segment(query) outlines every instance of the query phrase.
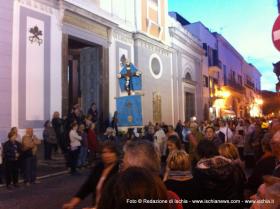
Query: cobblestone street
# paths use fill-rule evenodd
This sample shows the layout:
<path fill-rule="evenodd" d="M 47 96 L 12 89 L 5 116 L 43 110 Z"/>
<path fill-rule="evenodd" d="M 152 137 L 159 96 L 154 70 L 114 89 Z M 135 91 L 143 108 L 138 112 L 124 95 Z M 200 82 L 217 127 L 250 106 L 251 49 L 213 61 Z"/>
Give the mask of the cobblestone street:
<path fill-rule="evenodd" d="M 88 175 L 88 171 L 84 171 L 80 176 L 71 176 L 67 174 L 60 176 L 46 179 L 41 181 L 41 183 L 27 187 L 21 184 L 19 188 L 14 188 L 11 190 L 6 190 L 6 188 L 0 188 L 0 209 L 58 209 L 62 208 L 63 203 L 69 200 L 77 191 Z M 91 205 L 91 197 L 86 198 L 78 208 L 79 209 Z"/>

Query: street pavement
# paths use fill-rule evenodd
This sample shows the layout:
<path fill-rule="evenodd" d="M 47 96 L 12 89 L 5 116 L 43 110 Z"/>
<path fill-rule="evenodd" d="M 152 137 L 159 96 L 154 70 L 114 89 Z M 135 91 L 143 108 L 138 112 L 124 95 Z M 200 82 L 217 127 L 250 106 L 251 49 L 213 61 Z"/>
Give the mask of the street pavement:
<path fill-rule="evenodd" d="M 63 204 L 71 199 L 71 198 L 78 190 L 87 177 L 89 173 L 89 169 L 82 170 L 81 175 L 77 176 L 73 176 L 69 175 L 69 171 L 66 167 L 65 159 L 63 154 L 57 153 L 53 153 L 51 161 L 47 161 L 43 159 L 43 147 L 44 146 L 40 145 L 38 150 L 37 157 L 37 178 L 42 182 L 38 184 L 32 184 L 31 186 L 27 187 L 22 183 L 24 179 L 20 178 L 20 187 L 9 190 L 6 189 L 5 185 L 0 186 L 0 209 L 61 209 Z M 91 197 L 86 198 L 77 209 L 80 209 L 84 207 L 91 206 Z"/>
<path fill-rule="evenodd" d="M 63 204 L 64 203 L 70 200 L 72 196 L 76 193 L 89 174 L 89 169 L 81 171 L 81 175 L 73 176 L 67 174 L 49 178 L 42 179 L 40 183 L 31 185 L 27 187 L 22 184 L 21 183 L 20 188 L 13 188 L 10 190 L 8 190 L 4 187 L 0 189 L 0 209 L 61 209 Z M 91 196 L 88 196 L 76 209 L 80 209 L 91 205 Z"/>
<path fill-rule="evenodd" d="M 37 179 L 42 179 L 47 178 L 52 176 L 61 175 L 67 173 L 68 173 L 68 169 L 66 166 L 64 155 L 59 152 L 57 153 L 53 153 L 52 156 L 52 160 L 44 160 L 43 153 L 43 147 L 44 146 L 40 145 L 38 150 L 37 157 Z M 22 173 L 20 173 L 19 178 L 19 183 L 21 183 L 23 182 Z M 4 185 L 0 185 L 0 188 L 6 186 Z M 3 175 L 3 179 L 5 182 L 5 179 Z"/>

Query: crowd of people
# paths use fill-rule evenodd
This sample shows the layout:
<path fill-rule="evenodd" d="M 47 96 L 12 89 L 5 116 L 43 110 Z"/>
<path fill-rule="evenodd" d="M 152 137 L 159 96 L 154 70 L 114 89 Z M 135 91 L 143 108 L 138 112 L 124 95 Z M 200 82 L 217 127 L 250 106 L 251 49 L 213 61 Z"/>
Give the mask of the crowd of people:
<path fill-rule="evenodd" d="M 280 206 L 280 122 L 277 118 L 270 121 L 262 119 L 242 119 L 226 120 L 219 119 L 211 122 L 207 121 L 199 124 L 195 121 L 188 121 L 183 124 L 180 120 L 175 128 L 164 124 L 154 124 L 150 123 L 142 129 L 129 129 L 126 135 L 120 141 L 114 134 L 114 128 L 108 128 L 105 141 L 101 142 L 101 162 L 96 164 L 93 168 L 90 176 L 77 193 L 71 200 L 63 205 L 63 209 L 73 209 L 89 194 L 93 194 L 93 208 L 134 208 L 135 200 L 143 199 L 156 200 L 168 200 L 159 204 L 151 204 L 148 208 L 232 208 L 236 209 L 253 208 L 268 208 L 275 209 Z M 169 199 L 178 200 L 176 204 L 170 203 Z M 244 201 L 249 199 L 257 201 L 252 203 Z M 144 204 L 136 208 L 145 208 L 148 206 Z M 259 202 L 262 200 L 271 201 L 270 203 Z M 206 200 L 218 200 L 212 203 Z M 185 202 L 178 201 L 183 199 Z"/>
<path fill-rule="evenodd" d="M 86 116 L 76 104 L 66 118 L 61 118 L 58 112 L 54 112 L 52 120 L 45 122 L 43 134 L 44 154 L 45 160 L 52 160 L 53 152 L 59 150 L 64 154 L 68 166 L 72 175 L 78 174 L 78 168 L 85 167 L 91 165 L 91 174 L 74 196 L 61 207 L 65 209 L 74 209 L 87 195 L 92 194 L 93 199 L 91 207 L 99 209 L 124 208 L 133 208 L 137 204 L 137 208 L 147 208 L 148 203 L 135 203 L 136 200 L 163 201 L 159 203 L 149 204 L 148 208 L 228 208 L 241 209 L 248 208 L 255 209 L 261 206 L 272 209 L 277 208 L 280 204 L 280 120 L 276 118 L 271 120 L 261 119 L 238 119 L 207 121 L 200 123 L 193 121 L 178 122 L 175 127 L 161 123 L 154 124 L 150 123 L 142 128 L 129 128 L 125 134 L 117 129 L 117 112 L 115 113 L 104 134 L 97 131 L 100 127 L 96 104 L 93 103 Z M 41 141 L 33 133 L 31 128 L 26 129 L 25 135 L 20 140 L 16 128 L 12 128 L 8 135 L 8 139 L 0 148 L 0 184 L 2 180 L 3 166 L 5 171 L 5 181 L 7 188 L 18 185 L 19 171 L 22 171 L 24 181 L 27 186 L 36 182 L 36 152 Z M 249 199 L 256 200 L 273 199 L 274 204 L 262 204 L 258 202 L 251 204 L 244 202 Z"/>
<path fill-rule="evenodd" d="M 37 137 L 33 132 L 33 128 L 27 128 L 24 135 L 21 137 L 18 133 L 17 127 L 14 127 L 9 131 L 6 142 L 2 144 L 0 142 L 0 184 L 5 182 L 7 189 L 11 189 L 13 187 L 18 187 L 19 177 L 22 176 L 25 185 L 29 186 L 34 183 L 38 183 L 37 176 L 37 155 L 38 147 L 43 141 L 44 155 L 44 160 L 51 161 L 54 152 L 62 151 L 66 159 L 67 166 L 71 168 L 71 173 L 75 175 L 77 167 L 83 167 L 92 162 L 97 151 L 97 141 L 95 129 L 95 125 L 97 120 L 97 113 L 96 104 L 93 103 L 86 117 L 83 115 L 79 105 L 74 106 L 71 112 L 65 119 L 61 118 L 59 112 L 54 112 L 51 120 L 47 120 L 44 124 L 44 129 L 41 137 Z"/>

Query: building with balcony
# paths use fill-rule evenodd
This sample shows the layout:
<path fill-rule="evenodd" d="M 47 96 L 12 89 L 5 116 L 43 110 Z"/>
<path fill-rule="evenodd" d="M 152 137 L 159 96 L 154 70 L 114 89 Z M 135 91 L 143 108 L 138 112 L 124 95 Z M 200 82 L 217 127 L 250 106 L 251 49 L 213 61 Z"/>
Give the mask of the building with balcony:
<path fill-rule="evenodd" d="M 245 62 L 243 58 L 239 53 L 222 35 L 217 33 L 213 33 L 217 39 L 217 43 L 218 55 L 222 69 L 221 73 L 219 77 L 220 83 L 224 90 L 229 92 L 230 96 L 226 99 L 224 108 L 225 112 L 233 111 L 234 114 L 238 117 L 243 117 L 245 113 L 244 93 L 245 93 L 243 75 L 243 63 Z"/>
<path fill-rule="evenodd" d="M 206 63 L 205 63 L 207 71 L 203 71 L 203 79 L 208 80 L 208 84 L 209 98 L 209 106 L 210 118 L 229 116 L 242 117 L 248 115 L 248 102 L 245 98 L 247 87 L 253 89 L 253 96 L 256 96 L 260 88 L 260 79 L 261 75 L 257 69 L 251 65 L 246 63 L 243 57 L 239 53 L 220 33 L 212 32 L 200 22 L 195 23 L 190 23 L 186 25 L 187 30 L 200 40 L 205 51 Z M 260 101 L 259 96 L 256 101 Z M 203 95 L 207 95 L 204 91 Z M 248 73 L 249 71 L 253 74 Z"/>
<path fill-rule="evenodd" d="M 261 91 L 260 92 L 261 87 L 260 84 L 261 74 L 254 65 L 250 64 L 249 64 L 245 62 L 243 66 L 243 78 L 244 82 L 245 94 L 246 95 L 244 99 L 246 108 L 245 109 L 245 116 L 257 117 L 262 116 L 262 104 L 263 106 Z"/>
<path fill-rule="evenodd" d="M 202 61 L 202 74 L 203 90 L 203 94 L 204 111 L 205 113 L 207 108 L 210 119 L 213 119 L 220 116 L 220 108 L 219 106 L 221 98 L 217 97 L 217 93 L 221 85 L 220 80 L 221 71 L 222 71 L 218 55 L 217 40 L 210 30 L 200 22 L 194 22 L 196 23 L 191 23 L 185 26 L 188 31 L 199 40 L 204 50 L 204 57 Z"/>

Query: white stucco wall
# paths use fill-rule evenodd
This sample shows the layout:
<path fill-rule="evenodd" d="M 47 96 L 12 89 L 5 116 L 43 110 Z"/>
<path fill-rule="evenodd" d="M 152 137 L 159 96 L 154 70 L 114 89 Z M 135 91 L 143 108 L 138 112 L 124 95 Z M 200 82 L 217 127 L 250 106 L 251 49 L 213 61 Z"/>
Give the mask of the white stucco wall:
<path fill-rule="evenodd" d="M 231 69 L 232 70 L 236 73 L 236 80 L 237 82 L 237 77 L 238 75 L 242 75 L 242 71 L 243 59 L 229 44 L 224 42 L 222 39 L 218 38 L 218 55 L 219 59 L 222 63 L 222 64 L 226 65 L 227 69 L 227 75 L 229 79 L 229 75 Z"/>
<path fill-rule="evenodd" d="M 101 17 L 111 21 L 119 25 L 119 27 L 129 31 L 134 31 L 135 29 L 135 19 L 136 21 L 135 14 L 135 1 L 133 0 L 122 0 L 121 2 L 117 0 L 100 0 L 98 6 L 94 1 L 88 0 L 65 0 L 65 1 L 88 11 Z"/>
<path fill-rule="evenodd" d="M 247 63 L 244 63 L 243 66 L 243 79 L 245 83 L 247 78 L 247 75 L 255 85 L 255 89 L 256 87 L 259 91 L 261 89 L 261 85 L 260 81 L 261 77 L 261 74 L 256 67 Z"/>
<path fill-rule="evenodd" d="M 196 22 L 185 26 L 185 28 L 197 38 L 203 43 L 207 43 L 211 48 L 216 49 L 217 49 L 216 39 L 210 31 L 200 22 Z"/>
<path fill-rule="evenodd" d="M 204 96 L 202 84 L 202 70 L 206 71 L 208 76 L 208 68 L 204 66 L 203 61 L 204 56 L 204 52 L 202 48 L 202 45 L 196 37 L 195 37 L 174 18 L 169 16 L 169 22 L 171 38 L 170 37 L 172 47 L 177 51 L 177 55 L 175 61 L 173 58 L 174 73 L 175 83 L 173 86 L 175 87 L 174 92 L 174 106 L 176 114 L 175 115 L 175 122 L 180 119 L 182 121 L 191 119 L 189 118 L 185 118 L 185 92 L 193 93 L 195 97 L 195 115 L 198 120 L 202 120 L 203 114 L 202 116 L 203 111 L 201 111 L 204 103 Z M 194 84 L 187 83 L 182 80 L 186 77 L 186 73 L 190 73 L 192 81 L 196 83 Z"/>
<path fill-rule="evenodd" d="M 43 68 L 44 62 L 44 51 L 41 51 L 44 45 L 44 41 L 40 48 L 36 46 L 32 47 L 31 46 L 29 41 L 27 41 L 26 56 L 26 74 L 28 74 L 26 82 L 30 84 L 26 88 L 27 101 L 26 102 L 26 119 L 31 121 L 34 120 L 46 120 L 51 118 L 53 112 L 57 111 L 61 112 L 61 94 L 62 90 L 61 79 L 61 43 L 62 35 L 60 21 L 60 14 L 59 10 L 49 7 L 48 6 L 35 1 L 14 1 L 13 22 L 13 41 L 12 58 L 13 62 L 12 69 L 12 126 L 19 127 L 19 110 L 22 106 L 22 101 L 19 100 L 19 68 L 20 70 L 19 61 L 19 50 L 20 52 L 19 39 L 21 34 L 19 30 L 20 28 L 20 7 L 24 7 L 36 12 L 46 15 L 50 17 L 50 31 L 43 31 L 43 39 L 45 34 L 50 33 L 50 69 L 50 89 L 47 90 L 50 92 L 50 100 L 48 101 L 43 97 L 44 87 L 44 72 Z M 27 27 L 38 25 L 40 29 L 44 26 L 43 22 L 34 18 L 27 17 Z M 44 106 L 50 106 L 50 113 L 47 119 L 43 114 L 44 110 Z"/>

